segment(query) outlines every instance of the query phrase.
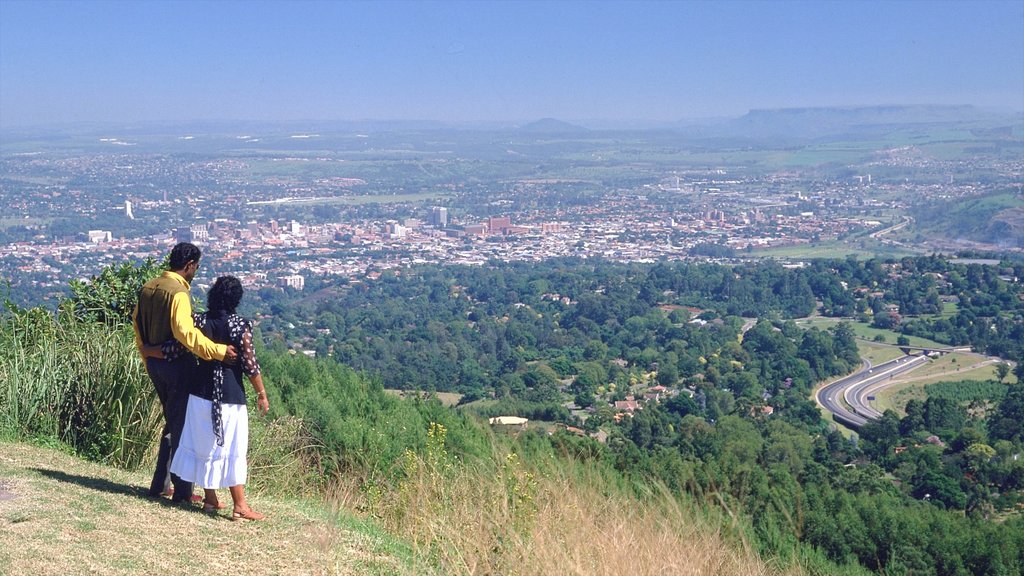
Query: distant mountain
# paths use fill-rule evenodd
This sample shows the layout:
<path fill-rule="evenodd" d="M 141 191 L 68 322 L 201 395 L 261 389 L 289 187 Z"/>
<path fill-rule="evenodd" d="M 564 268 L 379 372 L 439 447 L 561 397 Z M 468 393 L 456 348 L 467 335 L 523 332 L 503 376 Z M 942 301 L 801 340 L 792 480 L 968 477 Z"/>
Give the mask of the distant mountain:
<path fill-rule="evenodd" d="M 959 106 L 947 105 L 894 105 L 888 106 L 794 108 L 752 110 L 745 115 L 726 124 L 724 128 L 733 134 L 757 137 L 790 136 L 803 137 L 812 137 L 876 132 L 881 130 L 912 125 L 974 123 L 1001 118 L 1005 121 L 1010 117 L 996 114 L 968 105 Z"/>
<path fill-rule="evenodd" d="M 544 118 L 525 125 L 519 128 L 519 131 L 540 134 L 571 133 L 590 132 L 587 128 L 552 118 Z"/>

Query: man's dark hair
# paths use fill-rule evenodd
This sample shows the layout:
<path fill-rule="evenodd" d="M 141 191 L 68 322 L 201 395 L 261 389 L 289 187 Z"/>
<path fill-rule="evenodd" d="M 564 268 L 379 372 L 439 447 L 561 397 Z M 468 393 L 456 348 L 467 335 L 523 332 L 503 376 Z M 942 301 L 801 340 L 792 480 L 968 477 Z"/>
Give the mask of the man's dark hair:
<path fill-rule="evenodd" d="M 168 265 L 171 270 L 181 270 L 189 263 L 194 261 L 197 262 L 201 259 L 201 250 L 196 246 L 187 242 L 182 242 L 175 245 L 170 252 Z"/>
<path fill-rule="evenodd" d="M 234 276 L 226 275 L 218 278 L 213 285 L 208 293 L 207 302 L 209 311 L 224 311 L 228 313 L 234 313 L 242 298 L 244 291 L 240 280 Z"/>

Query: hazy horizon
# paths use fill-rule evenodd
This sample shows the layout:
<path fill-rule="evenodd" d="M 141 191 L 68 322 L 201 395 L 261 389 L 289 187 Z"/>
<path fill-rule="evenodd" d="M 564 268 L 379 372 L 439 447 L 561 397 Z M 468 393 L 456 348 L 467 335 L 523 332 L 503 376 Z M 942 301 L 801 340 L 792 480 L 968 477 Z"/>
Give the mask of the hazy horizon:
<path fill-rule="evenodd" d="M 741 116 L 753 109 L 936 105 L 965 105 L 1017 113 L 1024 111 L 1024 2 L 566 2 L 544 3 L 474 2 L 36 2 L 0 0 L 0 128 L 96 123 L 319 122 L 434 122 L 457 125 L 512 124 L 551 118 L 578 124 L 655 124 Z"/>

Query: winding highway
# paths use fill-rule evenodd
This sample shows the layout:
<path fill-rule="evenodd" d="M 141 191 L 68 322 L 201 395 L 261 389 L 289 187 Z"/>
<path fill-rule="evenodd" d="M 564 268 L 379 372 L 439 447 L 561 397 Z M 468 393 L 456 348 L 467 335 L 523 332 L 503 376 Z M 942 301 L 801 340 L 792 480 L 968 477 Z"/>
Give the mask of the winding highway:
<path fill-rule="evenodd" d="M 1016 363 L 972 352 L 970 347 L 925 347 L 871 342 L 871 346 L 883 346 L 900 349 L 904 355 L 876 366 L 866 359 L 862 359 L 862 368 L 854 373 L 824 385 L 815 391 L 815 398 L 819 405 L 831 413 L 835 421 L 855 430 L 860 428 L 869 421 L 881 418 L 883 414 L 870 404 L 879 391 L 899 381 L 910 382 L 914 378 L 899 378 L 905 373 L 929 363 L 930 356 L 957 353 L 969 358 L 973 357 L 977 361 L 965 367 L 967 371 L 1000 362 L 1004 362 L 1014 369 Z M 924 378 L 937 376 L 933 373 Z M 960 373 L 960 364 L 955 370 Z M 908 354 L 914 350 L 918 354 Z M 951 369 L 947 374 L 955 373 Z"/>
<path fill-rule="evenodd" d="M 868 403 L 878 390 L 888 385 L 893 378 L 927 363 L 929 359 L 923 355 L 907 355 L 875 366 L 865 359 L 861 370 L 823 386 L 816 393 L 817 402 L 831 413 L 836 421 L 855 429 L 859 428 L 871 420 L 880 418 L 882 414 Z"/>

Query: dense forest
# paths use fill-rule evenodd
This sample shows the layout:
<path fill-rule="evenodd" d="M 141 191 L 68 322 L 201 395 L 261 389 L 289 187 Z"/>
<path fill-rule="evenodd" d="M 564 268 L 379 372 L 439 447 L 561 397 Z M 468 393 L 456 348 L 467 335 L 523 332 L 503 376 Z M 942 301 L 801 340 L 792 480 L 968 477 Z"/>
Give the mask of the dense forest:
<path fill-rule="evenodd" d="M 789 378 L 805 387 L 827 376 L 847 371 L 858 363 L 846 329 L 836 339 L 812 332 L 798 332 L 787 320 L 816 314 L 848 318 L 957 346 L 971 345 L 981 352 L 1013 360 L 1024 353 L 1023 303 L 1019 283 L 1006 280 L 1024 276 L 1024 263 L 1003 267 L 953 264 L 938 256 L 889 261 L 819 260 L 799 269 L 768 262 L 735 266 L 683 263 L 632 265 L 563 260 L 531 264 L 497 264 L 485 267 L 427 267 L 383 271 L 378 279 L 334 285 L 330 279 L 311 281 L 304 295 L 263 290 L 255 309 L 265 311 L 264 334 L 336 359 L 345 364 L 380 374 L 387 387 L 524 398 L 522 374 L 540 371 L 557 379 L 578 376 L 583 366 L 621 387 L 633 375 L 656 370 L 662 384 L 693 383 L 699 376 L 714 382 L 739 372 L 753 372 L 770 392 L 777 385 L 769 377 Z M 800 352 L 795 356 L 804 361 L 772 374 L 763 368 L 738 370 L 729 361 L 746 362 L 726 348 L 755 319 L 772 322 Z M 956 304 L 955 314 L 941 315 L 945 301 Z M 736 382 L 741 397 L 751 387 Z M 755 350 L 771 356 L 774 347 Z M 584 390 L 592 379 L 582 373 Z"/>

